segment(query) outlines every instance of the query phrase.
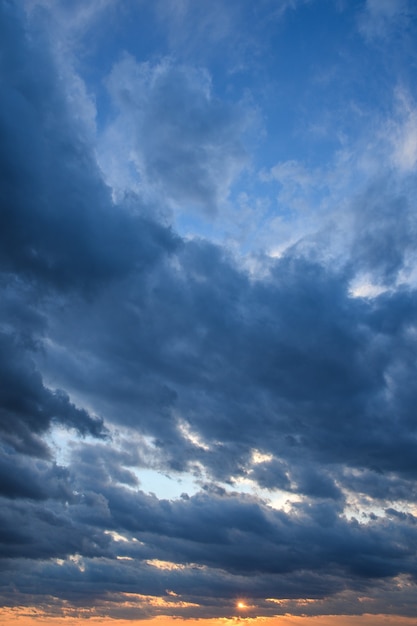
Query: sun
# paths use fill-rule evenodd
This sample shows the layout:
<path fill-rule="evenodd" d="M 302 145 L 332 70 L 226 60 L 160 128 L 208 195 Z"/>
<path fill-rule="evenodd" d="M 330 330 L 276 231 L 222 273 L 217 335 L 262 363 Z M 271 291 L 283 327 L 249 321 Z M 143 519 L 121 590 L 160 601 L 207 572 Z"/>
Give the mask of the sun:
<path fill-rule="evenodd" d="M 243 601 L 239 601 L 238 603 L 237 601 L 237 608 L 241 610 L 246 609 L 247 607 L 247 606 Z"/>

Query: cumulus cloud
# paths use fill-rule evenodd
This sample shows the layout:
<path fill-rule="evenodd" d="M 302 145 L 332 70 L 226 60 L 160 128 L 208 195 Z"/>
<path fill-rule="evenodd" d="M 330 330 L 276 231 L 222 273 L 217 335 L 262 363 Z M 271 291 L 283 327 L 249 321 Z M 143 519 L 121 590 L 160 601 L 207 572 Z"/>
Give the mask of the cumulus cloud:
<path fill-rule="evenodd" d="M 220 101 L 213 95 L 210 78 L 204 70 L 178 65 L 166 58 L 157 64 L 137 63 L 131 56 L 127 55 L 114 66 L 107 82 L 108 88 L 117 112 L 115 122 L 106 129 L 101 148 L 101 164 L 111 185 L 116 189 L 125 188 L 128 181 L 136 189 L 143 188 L 143 192 L 182 209 L 212 214 L 216 212 L 226 200 L 232 183 L 242 170 L 246 162 L 246 156 L 241 137 L 245 127 L 245 116 L 244 111 Z M 120 173 L 121 163 L 125 169 Z M 129 175 L 129 167 L 134 170 Z"/>

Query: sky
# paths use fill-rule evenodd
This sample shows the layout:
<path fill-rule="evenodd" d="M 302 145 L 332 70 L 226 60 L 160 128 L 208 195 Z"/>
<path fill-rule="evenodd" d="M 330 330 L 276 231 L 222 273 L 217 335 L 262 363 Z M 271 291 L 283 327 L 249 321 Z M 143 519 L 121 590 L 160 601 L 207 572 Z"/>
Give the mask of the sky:
<path fill-rule="evenodd" d="M 403 0 L 0 0 L 0 599 L 0 623 L 27 626 L 170 624 L 294 626 L 416 626 L 417 606 L 417 4 Z"/>

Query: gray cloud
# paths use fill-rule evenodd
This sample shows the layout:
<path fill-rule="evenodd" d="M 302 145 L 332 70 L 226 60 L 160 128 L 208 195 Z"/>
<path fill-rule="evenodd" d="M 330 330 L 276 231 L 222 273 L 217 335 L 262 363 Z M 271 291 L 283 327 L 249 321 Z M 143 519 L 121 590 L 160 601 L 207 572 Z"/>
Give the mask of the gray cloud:
<path fill-rule="evenodd" d="M 117 188 L 121 182 L 125 184 L 126 173 L 119 172 L 121 162 L 135 170 L 131 185 L 139 184 L 144 192 L 175 206 L 214 215 L 227 198 L 230 186 L 246 164 L 247 159 L 241 138 L 246 123 L 244 111 L 226 104 L 213 95 L 209 76 L 204 70 L 178 65 L 167 59 L 153 65 L 147 62 L 139 64 L 127 54 L 113 69 L 107 81 L 107 85 L 117 113 L 115 120 L 107 130 L 102 143 L 102 162 L 112 184 Z M 118 162 L 114 165 L 114 153 L 116 149 Z"/>
<path fill-rule="evenodd" d="M 3 137 L 0 159 L 2 163 L 1 176 L 3 210 L 0 217 L 1 247 L 0 263 L 3 270 L 20 272 L 30 276 L 37 276 L 59 287 L 74 286 L 91 290 L 103 282 L 124 275 L 134 267 L 138 268 L 153 262 L 163 250 L 173 247 L 174 243 L 169 232 L 142 217 L 134 216 L 122 207 L 114 208 L 109 190 L 103 183 L 91 149 L 83 138 L 83 127 L 69 115 L 69 103 L 57 80 L 57 70 L 45 50 L 45 42 L 36 40 L 31 47 L 17 18 L 3 7 L 2 23 L 6 34 L 3 44 L 9 54 L 2 57 L 1 71 L 4 83 L 0 120 Z"/>
<path fill-rule="evenodd" d="M 401 271 L 405 270 L 410 252 L 414 251 L 414 244 L 416 232 L 416 223 L 414 213 L 411 205 L 415 194 L 413 181 L 408 182 L 397 189 L 394 181 L 389 176 L 382 180 L 378 180 L 363 194 L 354 207 L 354 225 L 355 235 L 351 253 L 353 262 L 359 271 L 368 272 L 376 283 L 384 285 L 391 285 L 397 281 Z M 410 188 L 405 191 L 409 184 Z"/>
<path fill-rule="evenodd" d="M 173 503 L 119 488 L 111 488 L 106 491 L 109 512 L 108 527 L 112 524 L 131 541 L 112 541 L 87 519 L 80 520 L 81 508 L 98 507 L 92 499 L 85 499 L 65 513 L 31 507 L 32 529 L 22 523 L 17 533 L 7 525 L 9 518 L 17 519 L 24 512 L 13 505 L 3 516 L 4 535 L 7 539 L 7 557 L 23 555 L 44 560 L 34 565 L 39 590 L 39 579 L 50 579 L 50 593 L 79 605 L 105 600 L 112 593 L 140 593 L 144 595 L 165 595 L 168 587 L 182 599 L 197 602 L 194 615 L 203 616 L 233 612 L 232 604 L 236 595 L 244 593 L 261 602 L 268 597 L 282 599 L 304 597 L 321 599 L 349 588 L 366 590 L 401 572 L 415 577 L 415 518 L 388 509 L 387 515 L 365 526 L 338 516 L 331 505 L 300 505 L 287 514 L 267 508 L 254 498 L 238 496 L 199 496 Z M 20 593 L 36 593 L 31 576 L 21 571 L 17 560 L 17 571 L 4 573 Z M 65 563 L 49 564 L 43 559 L 52 556 L 76 555 L 81 547 L 83 552 Z M 48 545 L 34 542 L 35 536 L 44 536 L 46 529 L 50 539 Z M 186 615 L 190 612 L 186 607 L 172 606 L 173 614 Z M 167 560 L 178 564 L 172 569 L 166 569 Z M 222 599 L 221 607 L 216 609 L 216 597 Z M 116 554 L 126 560 L 115 560 Z M 131 542 L 133 536 L 140 542 Z"/>
<path fill-rule="evenodd" d="M 31 454 L 43 456 L 48 455 L 48 451 L 39 436 L 47 431 L 53 422 L 61 423 L 70 428 L 74 428 L 83 435 L 88 434 L 98 437 L 103 437 L 106 432 L 101 419 L 90 416 L 87 411 L 77 408 L 70 400 L 67 394 L 61 390 L 50 390 L 44 386 L 41 375 L 34 365 L 24 345 L 10 334 L 1 334 L 0 339 L 1 352 L 0 371 L 2 382 L 0 394 L 0 427 L 6 442 L 21 451 Z"/>
<path fill-rule="evenodd" d="M 296 245 L 272 261 L 263 276 L 250 276 L 224 248 L 201 239 L 183 240 L 152 216 L 144 198 L 152 185 L 168 202 L 190 204 L 205 212 L 216 210 L 246 161 L 241 142 L 244 116 L 234 119 L 232 108 L 212 95 L 207 74 L 168 62 L 146 66 L 126 57 L 109 78 L 109 88 L 127 127 L 118 118 L 110 130 L 129 134 L 142 184 L 128 197 L 114 200 L 63 91 L 46 43 L 8 2 L 0 4 L 4 54 L 0 63 L 5 96 L 0 107 L 2 209 L 0 219 L 0 497 L 1 596 L 3 604 L 44 602 L 47 594 L 69 601 L 74 608 L 112 602 L 114 616 L 130 609 L 115 606 L 127 592 L 165 598 L 163 607 L 138 599 L 140 615 L 231 616 L 240 592 L 257 599 L 253 614 L 270 615 L 285 609 L 269 605 L 267 599 L 336 598 L 359 590 L 376 596 L 379 610 L 387 610 L 382 592 L 396 576 L 415 582 L 416 518 L 405 506 L 415 501 L 417 437 L 415 411 L 416 292 L 412 286 L 396 285 L 415 241 L 411 184 L 400 195 L 378 181 L 353 206 L 355 221 L 349 262 L 332 266 Z M 140 471 L 151 468 L 171 476 L 192 475 L 202 489 L 170 501 L 145 492 Z M 355 298 L 350 291 L 351 280 L 366 271 L 389 290 L 373 298 Z M 63 461 L 52 442 L 57 425 L 69 436 Z M 276 510 L 265 499 L 277 493 L 293 501 Z M 240 481 L 250 481 L 260 496 L 238 493 Z M 174 594 L 192 605 L 179 605 Z M 356 518 L 348 512 L 358 506 Z"/>

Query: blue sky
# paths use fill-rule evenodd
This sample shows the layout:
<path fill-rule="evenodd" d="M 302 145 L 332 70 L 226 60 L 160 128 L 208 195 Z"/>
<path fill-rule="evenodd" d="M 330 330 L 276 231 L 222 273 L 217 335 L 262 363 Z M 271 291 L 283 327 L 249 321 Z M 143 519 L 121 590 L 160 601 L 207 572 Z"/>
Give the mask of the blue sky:
<path fill-rule="evenodd" d="M 4 621 L 31 613 L 37 619 L 151 620 L 156 617 L 190 619 L 263 618 L 279 624 L 281 616 L 305 617 L 335 615 L 346 623 L 412 623 L 416 613 L 417 475 L 416 366 L 417 257 L 416 252 L 417 82 L 416 10 L 411 0 L 26 0 L 22 2 L 0 1 L 0 185 L 0 437 L 1 559 L 0 592 Z"/>

